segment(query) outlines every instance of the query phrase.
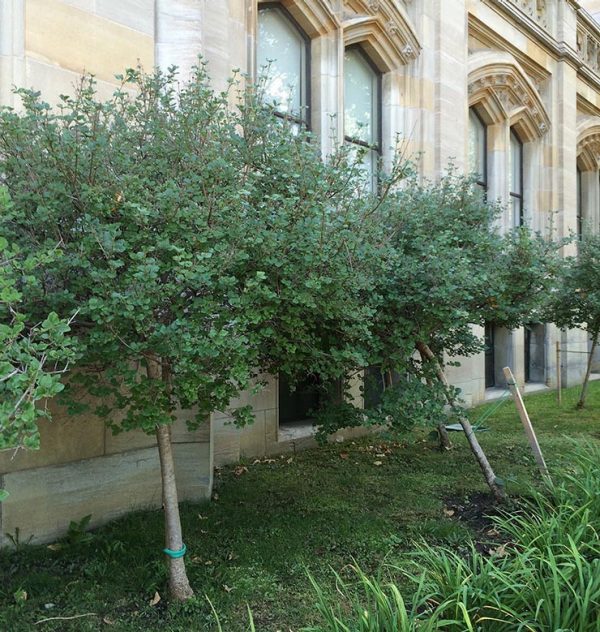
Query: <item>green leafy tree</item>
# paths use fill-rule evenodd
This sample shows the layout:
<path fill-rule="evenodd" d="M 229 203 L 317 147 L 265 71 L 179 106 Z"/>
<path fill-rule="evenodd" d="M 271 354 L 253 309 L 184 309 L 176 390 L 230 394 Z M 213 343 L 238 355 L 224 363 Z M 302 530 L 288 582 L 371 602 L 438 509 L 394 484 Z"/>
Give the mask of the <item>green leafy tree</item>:
<path fill-rule="evenodd" d="M 22 309 L 23 297 L 19 287 L 24 276 L 31 275 L 38 266 L 46 264 L 55 255 L 22 257 L 18 249 L 10 246 L 4 237 L 0 237 L 0 450 L 13 449 L 39 449 L 40 437 L 37 423 L 40 418 L 51 419 L 47 408 L 38 404 L 55 396 L 63 389 L 60 378 L 77 356 L 74 342 L 70 337 L 70 322 L 59 318 L 55 312 L 51 312 L 42 320 L 31 320 Z"/>
<path fill-rule="evenodd" d="M 38 266 L 43 265 L 61 254 L 55 251 L 46 254 L 34 253 L 26 257 L 15 247 L 11 247 L 5 238 L 0 235 L 0 450 L 38 449 L 40 444 L 38 422 L 41 418 L 52 419 L 46 406 L 41 404 L 59 393 L 63 388 L 60 378 L 77 356 L 75 341 L 70 336 L 70 321 L 59 318 L 55 312 L 51 312 L 41 320 L 31 319 L 28 314 L 22 311 L 23 297 L 20 289 L 23 279 L 29 277 Z M 5 190 L 0 188 L 0 214 L 8 210 L 10 202 Z M 9 493 L 0 489 L 0 501 L 5 499 Z"/>
<path fill-rule="evenodd" d="M 211 411 L 227 409 L 231 400 L 251 386 L 261 371 L 282 371 L 295 380 L 300 374 L 316 373 L 327 383 L 362 365 L 372 310 L 362 299 L 370 281 L 366 267 L 352 264 L 361 257 L 365 219 L 378 202 L 361 185 L 361 172 L 344 151 L 323 162 L 317 144 L 263 107 L 260 92 L 237 91 L 234 82 L 227 94 L 214 94 L 202 65 L 188 84 L 179 84 L 175 70 L 147 75 L 131 69 L 123 79 L 123 87 L 107 102 L 97 101 L 93 79 L 85 79 L 74 97 L 63 97 L 59 107 L 52 109 L 35 92 L 21 91 L 23 111 L 4 110 L 0 116 L 0 176 L 15 203 L 0 219 L 0 229 L 26 253 L 59 244 L 63 255 L 39 268 L 24 285 L 23 297 L 32 313 L 50 309 L 63 314 L 81 308 L 73 327 L 83 351 L 79 371 L 70 378 L 66 392 L 71 410 L 80 410 L 78 394 L 85 391 L 97 397 L 96 413 L 104 417 L 115 432 L 137 428 L 156 435 L 160 458 L 171 596 L 182 601 L 193 594 L 186 574 L 170 430 L 177 409 L 194 410 L 190 428 L 204 422 Z M 248 407 L 233 411 L 239 425 L 252 421 Z"/>
<path fill-rule="evenodd" d="M 553 253 L 558 247 L 523 227 L 503 236 L 497 229 L 498 206 L 486 203 L 471 181 L 450 173 L 438 183 L 420 183 L 416 177 L 388 195 L 382 203 L 376 222 L 382 227 L 375 259 L 379 266 L 375 283 L 369 296 L 374 312 L 371 362 L 381 368 L 385 389 L 378 412 L 396 427 L 408 428 L 418 420 L 437 426 L 443 446 L 449 448 L 449 441 L 445 428 L 449 413 L 457 417 L 490 488 L 497 498 L 504 498 L 504 491 L 460 406 L 459 390 L 449 384 L 444 367 L 445 361 L 456 362 L 456 357 L 468 357 L 483 350 L 482 340 L 476 335 L 473 325 L 482 325 L 488 319 L 512 329 L 533 318 L 540 307 L 540 299 L 553 284 Z M 359 424 L 373 415 L 361 415 L 357 410 L 354 419 Z"/>
<path fill-rule="evenodd" d="M 587 363 L 586 372 L 577 406 L 582 409 L 585 405 L 586 395 L 594 357 L 600 335 L 600 236 L 595 234 L 584 235 L 578 246 L 578 255 L 566 258 L 549 305 L 549 317 L 559 328 L 580 328 L 587 332 L 591 340 L 591 347 Z"/>

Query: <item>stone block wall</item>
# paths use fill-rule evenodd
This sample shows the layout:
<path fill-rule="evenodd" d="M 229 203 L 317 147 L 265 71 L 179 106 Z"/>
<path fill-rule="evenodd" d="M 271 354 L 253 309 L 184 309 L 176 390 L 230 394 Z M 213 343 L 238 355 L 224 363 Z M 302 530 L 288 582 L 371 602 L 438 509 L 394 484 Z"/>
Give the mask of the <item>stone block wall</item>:
<path fill-rule="evenodd" d="M 7 500 L 0 504 L 0 546 L 9 544 L 7 534 L 14 534 L 18 527 L 22 539 L 33 535 L 32 544 L 50 541 L 64 535 L 70 522 L 91 514 L 91 526 L 97 526 L 133 510 L 160 507 L 162 503 L 159 461 L 155 438 L 136 431 L 113 435 L 100 419 L 90 416 L 70 417 L 55 407 L 52 422 L 41 422 L 41 449 L 37 451 L 5 451 L 0 454 L 0 487 L 10 493 Z M 212 446 L 208 419 L 197 431 L 189 432 L 185 424 L 185 415 L 181 414 L 172 431 L 178 488 L 180 500 L 202 500 L 210 497 L 212 486 Z"/>

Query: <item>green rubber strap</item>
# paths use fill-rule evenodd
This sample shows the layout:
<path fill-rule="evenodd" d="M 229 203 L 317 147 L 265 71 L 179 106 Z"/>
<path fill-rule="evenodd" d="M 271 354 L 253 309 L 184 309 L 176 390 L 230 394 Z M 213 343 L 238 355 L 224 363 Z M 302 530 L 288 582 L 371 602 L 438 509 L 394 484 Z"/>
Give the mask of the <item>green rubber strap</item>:
<path fill-rule="evenodd" d="M 178 551 L 174 551 L 170 549 L 167 548 L 163 549 L 163 553 L 165 553 L 165 554 L 173 559 L 177 559 L 181 558 L 186 554 L 187 550 L 187 548 L 185 544 L 184 543 L 182 547 L 183 548 Z"/>

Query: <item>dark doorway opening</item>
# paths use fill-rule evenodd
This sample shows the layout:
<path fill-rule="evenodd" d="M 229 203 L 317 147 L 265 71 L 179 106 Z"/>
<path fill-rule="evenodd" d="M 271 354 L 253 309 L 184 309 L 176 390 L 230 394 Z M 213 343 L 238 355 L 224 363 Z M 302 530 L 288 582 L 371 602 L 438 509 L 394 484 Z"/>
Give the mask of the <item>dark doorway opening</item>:
<path fill-rule="evenodd" d="M 524 325 L 524 375 L 526 383 L 545 383 L 546 376 L 545 367 L 545 326 L 540 323 L 532 323 Z"/>
<path fill-rule="evenodd" d="M 342 380 L 335 380 L 331 382 L 324 382 L 320 376 L 311 373 L 295 383 L 294 388 L 290 379 L 283 375 L 279 375 L 279 441 L 286 441 L 311 436 L 316 432 L 313 423 L 316 412 L 329 401 L 340 401 L 342 397 Z"/>

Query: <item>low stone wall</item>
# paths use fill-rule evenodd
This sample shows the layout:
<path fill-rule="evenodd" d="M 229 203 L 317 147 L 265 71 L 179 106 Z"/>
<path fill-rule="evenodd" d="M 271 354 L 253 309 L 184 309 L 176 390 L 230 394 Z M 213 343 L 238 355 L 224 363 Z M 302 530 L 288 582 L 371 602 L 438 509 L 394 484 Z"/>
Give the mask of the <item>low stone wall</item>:
<path fill-rule="evenodd" d="M 0 506 L 0 547 L 11 543 L 6 534 L 14 534 L 18 528 L 21 541 L 31 538 L 34 544 L 55 540 L 65 534 L 70 522 L 91 514 L 91 526 L 95 527 L 134 510 L 161 507 L 160 463 L 154 437 L 138 432 L 123 433 L 114 436 L 98 418 L 69 418 L 57 412 L 53 422 L 42 422 L 42 448 L 36 452 L 0 453 L 0 487 L 11 494 Z M 174 456 L 180 500 L 201 500 L 211 497 L 213 464 L 209 422 L 194 432 L 187 432 L 183 415 L 173 427 Z"/>

